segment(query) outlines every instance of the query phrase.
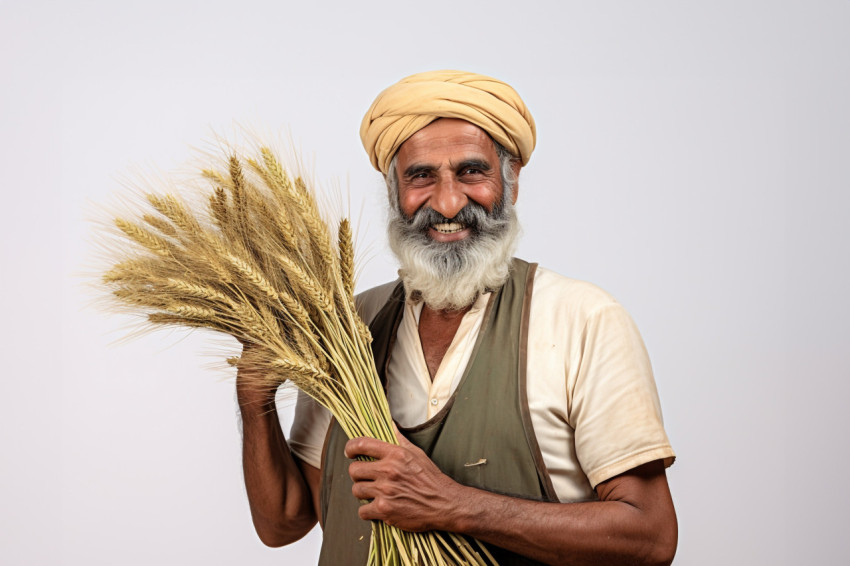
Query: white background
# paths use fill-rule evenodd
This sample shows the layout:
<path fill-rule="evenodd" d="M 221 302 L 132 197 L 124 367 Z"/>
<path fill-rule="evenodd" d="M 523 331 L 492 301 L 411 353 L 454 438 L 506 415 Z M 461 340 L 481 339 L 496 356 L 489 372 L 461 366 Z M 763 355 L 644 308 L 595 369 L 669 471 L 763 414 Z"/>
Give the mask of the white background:
<path fill-rule="evenodd" d="M 358 141 L 359 120 L 378 91 L 405 75 L 426 70 L 457 67 L 499 77 L 516 86 L 538 120 L 538 149 L 520 179 L 519 209 L 525 232 L 519 255 L 570 276 L 592 281 L 614 294 L 636 318 L 652 357 L 670 438 L 680 459 L 668 472 L 681 525 L 677 565 L 840 564 L 850 555 L 847 530 L 848 324 L 848 211 L 850 207 L 850 3 L 821 1 L 589 2 L 315 2 L 12 2 L 0 0 L 0 177 L 2 181 L 2 368 L 0 383 L 0 564 L 312 564 L 317 556 L 318 534 L 285 549 L 266 549 L 254 535 L 242 483 L 232 381 L 209 368 L 213 347 L 207 335 L 158 334 L 116 345 L 126 321 L 90 307 L 94 293 L 84 285 L 93 255 L 91 216 L 126 190 L 119 181 L 140 168 L 173 171 L 188 161 L 212 131 L 230 133 L 235 122 L 273 133 L 290 131 L 321 180 L 349 187 L 352 213 L 362 213 L 360 244 L 371 246 L 359 289 L 395 276 L 383 238 L 384 192 Z"/>

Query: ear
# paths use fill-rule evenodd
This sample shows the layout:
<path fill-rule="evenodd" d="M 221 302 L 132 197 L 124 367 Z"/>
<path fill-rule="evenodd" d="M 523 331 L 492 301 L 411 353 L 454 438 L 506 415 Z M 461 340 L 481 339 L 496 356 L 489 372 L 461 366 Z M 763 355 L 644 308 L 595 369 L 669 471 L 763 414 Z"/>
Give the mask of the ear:
<path fill-rule="evenodd" d="M 519 176 L 522 165 L 521 161 L 519 159 L 511 160 L 511 167 L 513 171 L 514 176 L 516 180 L 514 187 L 512 198 L 512 203 L 515 204 L 517 200 L 519 187 Z"/>

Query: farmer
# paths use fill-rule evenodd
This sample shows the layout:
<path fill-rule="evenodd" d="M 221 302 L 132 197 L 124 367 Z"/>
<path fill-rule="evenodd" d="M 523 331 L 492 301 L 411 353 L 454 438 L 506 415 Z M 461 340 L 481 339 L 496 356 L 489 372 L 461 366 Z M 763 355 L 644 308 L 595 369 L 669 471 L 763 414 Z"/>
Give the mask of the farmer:
<path fill-rule="evenodd" d="M 366 564 L 371 520 L 381 520 L 409 531 L 439 530 L 465 534 L 487 543 L 501 564 L 669 564 L 677 545 L 677 522 L 664 471 L 675 458 L 665 433 L 650 364 L 639 333 L 626 311 L 603 290 L 513 258 L 519 228 L 515 211 L 519 174 L 535 147 L 535 122 L 512 87 L 489 77 L 451 70 L 412 75 L 382 92 L 365 115 L 360 136 L 373 164 L 385 176 L 390 203 L 389 241 L 401 265 L 400 280 L 368 291 L 357 299 L 362 317 L 370 326 L 376 360 L 400 434 L 400 447 L 369 438 L 348 440 L 326 411 L 302 394 L 288 444 L 278 424 L 273 391 L 256 389 L 242 375 L 236 383 L 243 417 L 245 478 L 255 528 L 266 545 L 279 546 L 298 540 L 321 519 L 324 529 L 321 565 Z M 357 456 L 371 456 L 372 462 L 351 461 Z"/>

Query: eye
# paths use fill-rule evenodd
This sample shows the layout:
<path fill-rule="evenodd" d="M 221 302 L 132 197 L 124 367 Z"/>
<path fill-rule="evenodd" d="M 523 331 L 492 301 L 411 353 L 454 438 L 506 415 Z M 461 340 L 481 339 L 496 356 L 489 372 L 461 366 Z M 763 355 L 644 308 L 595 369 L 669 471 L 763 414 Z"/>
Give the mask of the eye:
<path fill-rule="evenodd" d="M 460 177 L 468 179 L 476 179 L 485 175 L 485 171 L 478 167 L 473 166 L 469 166 L 464 168 L 460 170 L 459 175 Z"/>

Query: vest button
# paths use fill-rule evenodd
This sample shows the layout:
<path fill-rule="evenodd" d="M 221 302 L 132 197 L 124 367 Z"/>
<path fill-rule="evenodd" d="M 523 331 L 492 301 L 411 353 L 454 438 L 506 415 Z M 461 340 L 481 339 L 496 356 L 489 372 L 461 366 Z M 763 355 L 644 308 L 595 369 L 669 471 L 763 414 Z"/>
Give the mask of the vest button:
<path fill-rule="evenodd" d="M 434 406 L 438 405 L 439 402 L 437 398 L 432 398 L 430 401 L 431 405 Z"/>

